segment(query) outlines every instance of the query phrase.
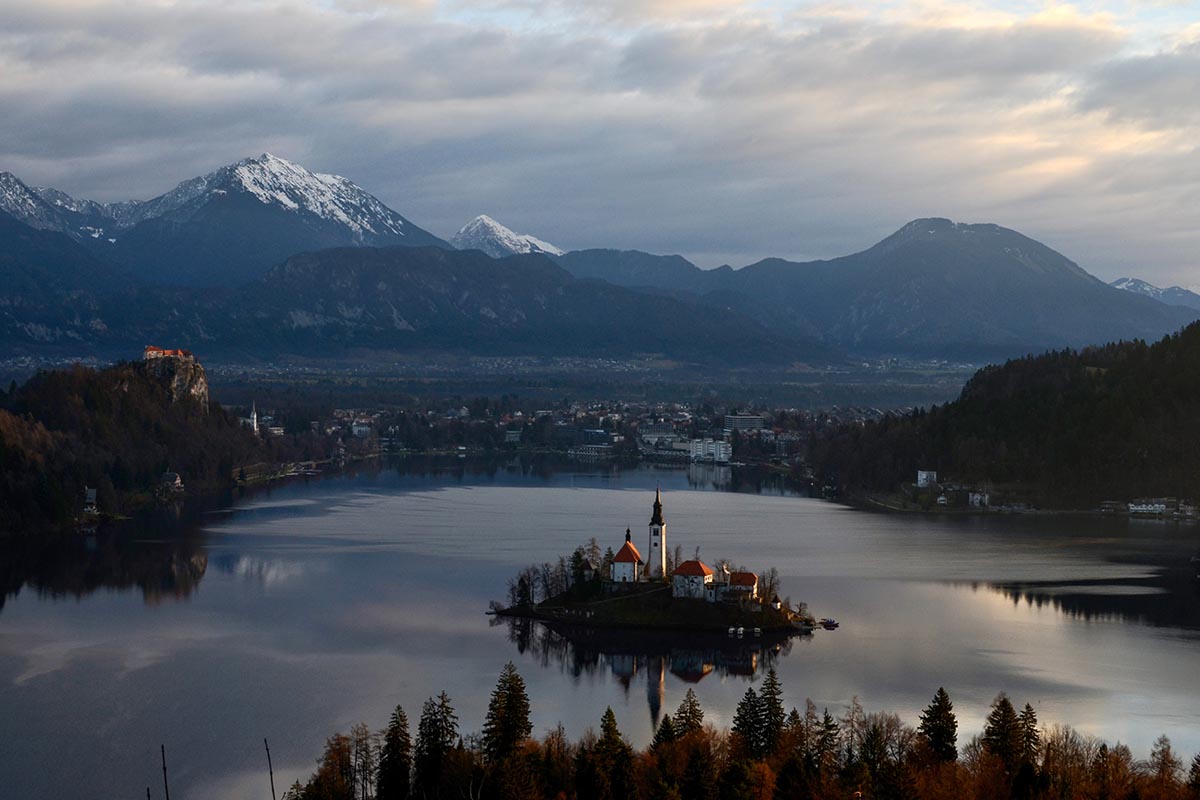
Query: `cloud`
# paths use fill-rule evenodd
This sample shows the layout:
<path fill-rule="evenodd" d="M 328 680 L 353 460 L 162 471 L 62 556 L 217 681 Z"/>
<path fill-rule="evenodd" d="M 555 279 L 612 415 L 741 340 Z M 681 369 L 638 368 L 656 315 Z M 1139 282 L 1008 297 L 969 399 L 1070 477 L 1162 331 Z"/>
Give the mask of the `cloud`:
<path fill-rule="evenodd" d="M 1119 6 L 1089 15 L 1070 5 L 923 2 L 789 4 L 671 0 L 653 3 L 401 2 L 63 2 L 28 4 L 0 0 L 0 104 L 21 111 L 0 117 L 0 161 L 26 179 L 101 199 L 151 196 L 192 175 L 265 149 L 353 179 L 434 233 L 449 234 L 478 212 L 568 247 L 613 246 L 682 253 L 710 266 L 765 257 L 829 257 L 867 246 L 912 218 L 931 214 L 1004 224 L 1042 239 L 1102 276 L 1131 272 L 1159 282 L 1193 283 L 1200 236 L 1188 214 L 1197 194 L 1197 37 L 1182 26 L 1155 22 L 1176 11 Z"/>

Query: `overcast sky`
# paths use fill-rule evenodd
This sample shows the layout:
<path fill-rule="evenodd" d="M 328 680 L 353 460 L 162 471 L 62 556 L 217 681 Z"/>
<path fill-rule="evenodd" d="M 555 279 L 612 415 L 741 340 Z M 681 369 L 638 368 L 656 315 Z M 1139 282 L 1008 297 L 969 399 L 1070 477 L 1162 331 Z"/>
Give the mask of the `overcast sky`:
<path fill-rule="evenodd" d="M 186 178 L 267 150 L 313 169 L 346 175 L 418 224 L 444 237 L 481 212 L 568 249 L 603 246 L 683 254 L 705 267 L 745 264 L 769 255 L 800 259 L 836 256 L 865 248 L 915 217 L 934 216 L 1013 227 L 1060 250 L 1103 279 L 1132 274 L 1162 284 L 1200 285 L 1200 4 L 1189 2 L 723 2 L 719 0 L 487 0 L 478 3 L 405 0 L 174 2 L 170 0 L 0 0 L 0 169 L 95 200 L 148 199 Z"/>

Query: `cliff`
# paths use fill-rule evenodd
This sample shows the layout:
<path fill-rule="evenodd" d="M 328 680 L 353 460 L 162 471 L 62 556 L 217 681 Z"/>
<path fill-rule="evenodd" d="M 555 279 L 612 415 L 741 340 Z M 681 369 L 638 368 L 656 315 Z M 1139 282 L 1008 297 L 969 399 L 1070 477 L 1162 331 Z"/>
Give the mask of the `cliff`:
<path fill-rule="evenodd" d="M 192 356 L 165 356 L 145 359 L 139 367 L 164 386 L 173 405 L 183 399 L 189 397 L 196 399 L 202 411 L 207 411 L 209 403 L 209 390 L 205 371 L 202 365 Z"/>

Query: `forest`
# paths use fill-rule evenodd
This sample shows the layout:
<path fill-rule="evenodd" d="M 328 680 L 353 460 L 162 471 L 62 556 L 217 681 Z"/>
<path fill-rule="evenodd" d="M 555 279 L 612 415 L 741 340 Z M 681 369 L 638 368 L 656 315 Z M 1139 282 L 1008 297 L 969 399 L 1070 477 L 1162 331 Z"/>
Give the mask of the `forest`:
<path fill-rule="evenodd" d="M 740 700 L 728 731 L 710 724 L 694 692 L 689 688 L 675 713 L 663 716 L 650 746 L 635 750 L 620 731 L 611 707 L 599 718 L 599 734 L 590 729 L 573 742 L 560 725 L 534 738 L 530 702 L 523 680 L 511 662 L 501 670 L 480 733 L 461 732 L 452 702 L 444 692 L 424 702 L 413 738 L 404 708 L 395 708 L 384 731 L 372 732 L 364 723 L 330 737 L 311 777 L 288 788 L 284 800 L 387 800 L 468 798 L 482 800 L 809 800 L 840 797 L 894 799 L 1019 800 L 1196 800 L 1200 799 L 1200 754 L 1187 767 L 1164 735 L 1155 742 L 1147 761 L 1136 760 L 1128 747 L 1081 734 L 1065 726 L 1040 724 L 1030 703 L 1019 710 L 1003 692 L 996 696 L 982 732 L 961 744 L 951 697 L 938 688 L 914 729 L 892 712 L 865 712 L 856 699 L 837 717 L 807 701 L 804 710 L 785 708 L 783 688 L 773 669 Z"/>
<path fill-rule="evenodd" d="M 81 511 L 84 486 L 96 487 L 99 507 L 107 513 L 126 514 L 147 501 L 164 471 L 178 472 L 189 490 L 228 486 L 238 465 L 321 458 L 328 452 L 315 436 L 257 437 L 214 401 L 204 406 L 194 397 L 172 398 L 169 386 L 139 362 L 125 362 L 100 370 L 83 367 L 39 372 L 22 385 L 0 391 L 0 532 L 33 531 L 68 522 Z"/>
<path fill-rule="evenodd" d="M 913 482 L 917 469 L 936 470 L 940 479 L 1005 486 L 1043 508 L 1092 508 L 1104 500 L 1126 501 L 1142 497 L 1200 497 L 1200 449 L 1193 446 L 1200 436 L 1200 324 L 1194 324 L 1153 344 L 1133 340 L 1080 350 L 1053 351 L 982 369 L 969 380 L 957 401 L 861 424 L 845 424 L 810 439 L 810 459 L 824 481 L 848 494 L 895 491 L 903 482 Z"/>

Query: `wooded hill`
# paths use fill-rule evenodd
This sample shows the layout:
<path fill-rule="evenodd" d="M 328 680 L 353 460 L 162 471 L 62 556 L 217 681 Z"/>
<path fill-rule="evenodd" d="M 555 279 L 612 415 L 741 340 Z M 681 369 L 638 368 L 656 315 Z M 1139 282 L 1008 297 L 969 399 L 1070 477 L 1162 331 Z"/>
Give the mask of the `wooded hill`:
<path fill-rule="evenodd" d="M 1200 375 L 1200 324 L 1194 324 L 1151 345 L 1137 340 L 1079 350 L 1061 350 L 981 369 L 966 385 L 957 401 L 863 425 L 846 425 L 814 441 L 811 456 L 824 480 L 850 493 L 891 491 L 914 479 L 917 469 L 933 469 L 944 479 L 1020 485 L 1028 498 L 1041 507 L 1091 508 L 1105 499 L 1124 500 L 1148 496 L 1200 497 Z"/>

